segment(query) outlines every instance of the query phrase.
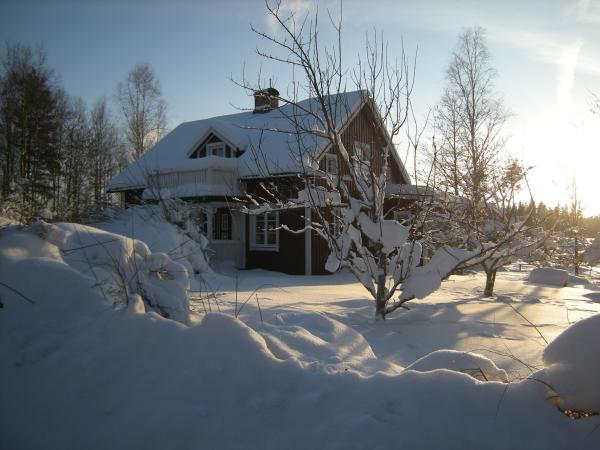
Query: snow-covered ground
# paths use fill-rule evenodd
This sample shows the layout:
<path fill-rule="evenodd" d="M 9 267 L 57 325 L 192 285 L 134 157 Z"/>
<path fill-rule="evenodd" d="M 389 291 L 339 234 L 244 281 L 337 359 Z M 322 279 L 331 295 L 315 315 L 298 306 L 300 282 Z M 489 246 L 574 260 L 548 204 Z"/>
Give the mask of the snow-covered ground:
<path fill-rule="evenodd" d="M 374 319 L 374 306 L 366 291 L 350 273 L 343 273 L 327 276 L 294 276 L 260 270 L 238 271 L 238 306 L 252 296 L 239 315 L 243 321 L 264 335 L 269 333 L 269 323 L 277 323 L 279 316 L 287 314 L 321 313 L 352 328 L 364 337 L 378 358 L 405 367 L 431 352 L 441 349 L 451 349 L 484 354 L 506 370 L 512 380 L 528 376 L 532 370 L 542 367 L 541 355 L 546 345 L 571 324 L 600 311 L 600 293 L 580 287 L 557 287 L 527 282 L 528 272 L 498 272 L 494 299 L 481 297 L 486 277 L 482 273 L 460 276 L 451 276 L 438 291 L 423 300 L 417 300 L 407 303 L 409 310 L 399 310 L 383 321 Z M 213 276 L 210 285 L 222 294 L 213 301 L 191 299 L 191 310 L 201 315 L 210 305 L 212 310 L 235 314 L 235 273 L 228 276 Z"/>
<path fill-rule="evenodd" d="M 600 411 L 600 293 L 583 287 L 553 287 L 527 282 L 527 273 L 507 272 L 498 274 L 495 299 L 480 298 L 485 279 L 479 274 L 450 277 L 434 295 L 407 304 L 411 310 L 398 310 L 385 321 L 374 319 L 374 304 L 350 274 L 316 277 L 292 276 L 257 270 L 218 275 L 207 271 L 203 276 L 216 295 L 196 294 L 191 303 L 191 327 L 146 311 L 139 296 L 133 294 L 126 305 L 115 308 L 90 270 L 63 248 L 74 233 L 118 239 L 113 235 L 78 226 L 58 225 L 49 235 L 11 228 L 0 231 L 0 408 L 0 448 L 31 449 L 239 449 L 323 448 L 327 449 L 406 448 L 577 449 L 600 448 L 600 415 L 573 420 L 559 409 L 576 410 L 574 417 Z M 122 241 L 123 251 L 146 270 L 153 284 L 169 282 L 169 277 L 153 276 L 156 260 L 167 267 L 169 250 Z M 102 260 L 102 253 L 95 251 L 91 255 Z"/>

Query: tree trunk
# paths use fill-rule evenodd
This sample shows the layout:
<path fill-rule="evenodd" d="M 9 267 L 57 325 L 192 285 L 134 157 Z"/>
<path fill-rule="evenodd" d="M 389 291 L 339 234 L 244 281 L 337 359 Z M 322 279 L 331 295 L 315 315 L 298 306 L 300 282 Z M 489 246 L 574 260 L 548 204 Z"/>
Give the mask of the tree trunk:
<path fill-rule="evenodd" d="M 387 291 L 385 287 L 385 282 L 386 280 L 384 275 L 379 275 L 377 279 L 376 294 L 376 309 L 375 314 L 377 318 L 385 319 L 385 311 L 387 300 Z"/>
<path fill-rule="evenodd" d="M 579 242 L 577 234 L 575 237 L 574 262 L 575 275 L 579 277 L 580 272 L 579 261 Z"/>
<path fill-rule="evenodd" d="M 484 293 L 484 297 L 490 297 L 493 295 L 495 280 L 496 274 L 496 270 L 489 270 L 491 271 L 486 271 L 486 283 Z"/>

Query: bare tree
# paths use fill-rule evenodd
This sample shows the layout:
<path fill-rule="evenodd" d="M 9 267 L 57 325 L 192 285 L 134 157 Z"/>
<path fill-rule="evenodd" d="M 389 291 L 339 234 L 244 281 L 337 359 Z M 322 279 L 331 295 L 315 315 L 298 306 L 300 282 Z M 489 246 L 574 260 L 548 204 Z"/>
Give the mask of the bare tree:
<path fill-rule="evenodd" d="M 123 164 L 124 157 L 121 144 L 119 140 L 117 129 L 112 120 L 108 108 L 106 98 L 102 97 L 95 102 L 90 113 L 89 123 L 90 131 L 88 150 L 88 163 L 90 166 L 90 181 L 91 195 L 95 205 L 101 205 L 107 201 L 105 186 L 110 177 L 114 175 Z"/>
<path fill-rule="evenodd" d="M 435 110 L 434 119 L 435 136 L 430 151 L 426 152 L 427 160 L 435 171 L 436 188 L 457 196 L 464 190 L 463 170 L 465 163 L 465 147 L 463 141 L 463 136 L 461 116 L 461 107 L 458 96 L 454 90 L 447 89 Z"/>
<path fill-rule="evenodd" d="M 147 149 L 153 145 L 164 135 L 166 128 L 166 104 L 162 97 L 161 85 L 154 71 L 148 63 L 139 63 L 129 73 L 125 81 L 120 83 L 117 88 L 117 98 L 125 124 L 124 124 L 126 138 L 131 148 L 132 154 L 135 159 L 139 158 Z"/>
<path fill-rule="evenodd" d="M 57 209 L 59 216 L 74 220 L 80 220 L 82 215 L 87 209 L 89 197 L 88 192 L 88 170 L 89 166 L 86 156 L 89 139 L 89 129 L 86 108 L 81 98 L 76 97 L 69 100 L 66 118 L 63 128 L 63 133 L 61 145 L 61 171 L 62 187 Z"/>
<path fill-rule="evenodd" d="M 497 270 L 521 258 L 530 256 L 543 245 L 546 239 L 546 234 L 541 226 L 541 220 L 536 220 L 532 215 L 534 208 L 530 209 L 525 216 L 518 216 L 517 197 L 519 193 L 527 183 L 527 170 L 516 160 L 509 160 L 501 169 L 493 173 L 489 182 L 490 192 L 486 194 L 479 209 L 479 220 L 475 222 L 471 221 L 468 214 L 463 215 L 464 224 L 463 231 L 468 245 L 483 254 L 479 262 L 462 264 L 462 268 L 480 264 L 486 275 L 486 282 L 483 296 L 493 296 Z"/>
<path fill-rule="evenodd" d="M 493 83 L 496 73 L 490 64 L 490 57 L 485 40 L 485 31 L 481 28 L 472 28 L 464 31 L 459 37 L 458 45 L 452 55 L 446 74 L 448 85 L 445 99 L 451 98 L 451 108 L 455 108 L 456 116 L 450 115 L 442 122 L 444 128 L 454 130 L 458 144 L 453 142 L 454 148 L 461 147 L 460 156 L 456 159 L 462 177 L 459 186 L 455 186 L 461 195 L 469 199 L 473 205 L 472 214 L 475 219 L 479 204 L 490 190 L 489 182 L 500 157 L 504 142 L 501 132 L 508 115 L 500 100 L 495 96 Z M 457 118 L 459 126 L 455 129 L 453 123 Z M 443 100 L 442 105 L 448 102 Z M 452 179 L 448 181 L 454 183 Z"/>
<path fill-rule="evenodd" d="M 320 43 L 319 15 L 308 13 L 301 17 L 283 12 L 280 2 L 266 3 L 267 13 L 278 30 L 272 34 L 253 28 L 254 32 L 274 47 L 272 51 L 258 50 L 259 55 L 294 69 L 294 81 L 286 94 L 244 80 L 240 84 L 249 91 L 270 97 L 287 104 L 279 113 L 285 116 L 289 127 L 285 129 L 269 129 L 264 132 L 282 132 L 295 136 L 291 150 L 302 164 L 303 190 L 297 193 L 297 198 L 283 202 L 277 185 L 264 186 L 266 201 L 260 205 L 254 198 L 257 208 L 246 210 L 251 215 L 270 209 L 268 202 L 277 203 L 277 208 L 293 207 L 299 204 L 308 206 L 311 212 L 307 227 L 316 231 L 328 244 L 330 252 L 325 268 L 332 272 L 342 267 L 348 268 L 375 299 L 375 316 L 383 318 L 409 300 L 437 288 L 441 279 L 463 260 L 450 249 L 444 249 L 451 260 L 442 256 L 425 269 L 438 283 L 418 283 L 412 278 L 412 286 L 420 285 L 419 293 L 413 289 L 401 299 L 393 299 L 421 259 L 421 245 L 417 240 L 418 216 L 403 224 L 391 217 L 388 188 L 388 169 L 397 156 L 394 144 L 400 136 L 410 135 L 408 141 L 411 148 L 417 148 L 422 130 L 414 125 L 410 102 L 414 77 L 414 64 L 403 50 L 394 58 L 388 57 L 388 46 L 376 33 L 366 40 L 365 51 L 351 70 L 342 65 L 342 18 L 327 14 L 336 37 L 332 46 Z M 349 145 L 340 126 L 340 119 L 350 113 L 352 98 L 345 93 L 356 88 L 361 102 L 370 115 L 377 137 L 367 146 Z M 324 142 L 322 153 L 315 155 L 315 143 Z M 323 163 L 328 157 L 334 162 L 335 170 Z M 259 144 L 255 158 L 263 162 Z M 308 101 L 299 101 L 299 94 L 310 97 Z"/>
<path fill-rule="evenodd" d="M 442 241 L 480 255 L 456 267 L 462 269 L 476 265 L 483 268 L 486 274 L 486 284 L 483 295 L 492 296 L 497 270 L 520 257 L 532 252 L 543 243 L 545 237 L 531 215 L 533 209 L 524 217 L 518 217 L 516 195 L 527 183 L 527 170 L 517 161 L 511 160 L 505 152 L 502 128 L 509 115 L 494 92 L 495 71 L 491 66 L 483 28 L 473 28 L 462 31 L 446 72 L 447 87 L 435 114 L 435 128 L 439 141 L 434 140 L 433 149 L 429 155 L 435 169 L 435 186 L 453 194 L 456 198 L 441 206 L 437 205 L 433 217 L 434 228 L 445 230 Z"/>

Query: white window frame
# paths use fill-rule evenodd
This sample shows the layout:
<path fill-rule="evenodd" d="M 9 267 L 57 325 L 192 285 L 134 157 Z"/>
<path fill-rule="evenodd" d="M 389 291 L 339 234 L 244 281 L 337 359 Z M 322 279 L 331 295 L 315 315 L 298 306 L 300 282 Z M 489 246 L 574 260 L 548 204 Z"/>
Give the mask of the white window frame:
<path fill-rule="evenodd" d="M 270 211 L 255 215 L 250 215 L 250 228 L 249 232 L 250 242 L 250 250 L 261 251 L 268 251 L 279 252 L 279 211 Z M 267 237 L 268 229 L 267 225 L 263 231 L 264 243 L 262 244 L 256 244 L 256 218 L 258 215 L 263 216 L 266 225 L 268 223 L 267 216 L 270 214 L 275 214 L 275 238 L 275 244 L 267 244 Z"/>
<path fill-rule="evenodd" d="M 224 142 L 212 142 L 214 143 L 210 143 L 206 144 L 206 156 L 210 156 L 227 157 L 226 154 L 226 146 Z M 220 155 L 216 155 L 214 151 L 218 149 L 222 150 L 222 154 Z"/>
<path fill-rule="evenodd" d="M 329 174 L 334 176 L 338 176 L 339 174 L 339 167 L 337 155 L 330 153 L 326 154 L 325 155 L 325 172 Z M 330 170 L 330 166 L 332 163 L 335 167 L 335 172 L 334 172 Z"/>

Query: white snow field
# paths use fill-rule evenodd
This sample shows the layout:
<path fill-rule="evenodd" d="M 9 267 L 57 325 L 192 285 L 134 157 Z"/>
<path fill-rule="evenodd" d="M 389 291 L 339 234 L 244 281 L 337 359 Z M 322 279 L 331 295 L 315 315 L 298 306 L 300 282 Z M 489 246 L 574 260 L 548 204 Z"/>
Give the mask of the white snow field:
<path fill-rule="evenodd" d="M 485 279 L 479 274 L 450 277 L 435 294 L 408 304 L 410 310 L 398 310 L 385 321 L 374 319 L 374 306 L 363 287 L 348 274 L 307 277 L 285 275 L 257 270 L 220 275 L 207 272 L 203 275 L 218 295 L 192 297 L 188 325 L 146 311 L 139 296 L 131 293 L 128 303 L 115 306 L 89 271 L 62 248 L 64 240 L 41 238 L 27 230 L 0 229 L 0 437 L 0 449 L 431 449 L 600 449 L 600 416 L 587 414 L 600 411 L 600 310 L 599 293 L 582 287 L 556 287 L 526 282 L 527 273 L 498 273 L 495 299 L 480 298 Z M 168 264 L 169 260 L 136 243 L 121 248 L 132 261 Z M 58 230 L 74 230 L 98 237 L 100 231 L 59 224 Z M 176 273 L 152 283 L 178 281 Z M 576 410 L 570 417 L 560 410 Z M 100 252 L 91 253 L 106 263 Z"/>

